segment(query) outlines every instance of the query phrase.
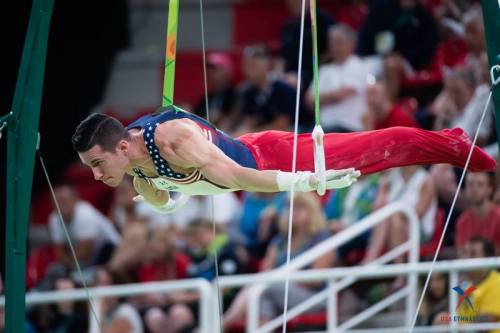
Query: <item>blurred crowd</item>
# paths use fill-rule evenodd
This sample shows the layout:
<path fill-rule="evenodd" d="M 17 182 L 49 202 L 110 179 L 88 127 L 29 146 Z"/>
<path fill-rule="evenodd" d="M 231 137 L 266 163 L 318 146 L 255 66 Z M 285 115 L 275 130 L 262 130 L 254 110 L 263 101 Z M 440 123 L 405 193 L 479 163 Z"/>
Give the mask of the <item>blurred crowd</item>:
<path fill-rule="evenodd" d="M 480 1 L 466 0 L 350 0 L 348 5 L 362 13 L 364 19 L 357 24 L 333 16 L 319 8 L 317 20 L 319 61 L 318 84 L 321 122 L 325 132 L 347 132 L 403 126 L 436 130 L 460 127 L 472 138 L 477 130 L 490 86 Z M 55 192 L 84 277 L 78 275 L 58 213 L 54 209 L 49 219 L 51 261 L 31 281 L 31 290 L 67 290 L 81 287 L 84 281 L 90 286 L 106 286 L 125 283 L 160 281 L 198 277 L 214 280 L 216 262 L 220 276 L 271 270 L 286 262 L 289 200 L 287 193 L 230 193 L 212 197 L 193 197 L 184 209 L 169 215 L 158 215 L 145 204 L 132 201 L 135 194 L 131 178 L 127 178 L 112 194 L 110 209 L 103 211 L 98 205 L 81 199 L 78 187 L 70 183 L 59 184 Z M 243 81 L 237 84 L 234 79 L 237 69 L 230 56 L 222 52 L 210 53 L 207 58 L 208 95 L 196 105 L 181 105 L 184 109 L 204 117 L 208 114 L 217 127 L 236 137 L 245 133 L 266 130 L 293 130 L 296 108 L 296 91 L 300 87 L 299 128 L 302 133 L 310 131 L 314 122 L 314 93 L 309 14 L 306 18 L 302 72 L 298 73 L 298 53 L 300 37 L 300 0 L 286 0 L 290 16 L 283 28 L 279 47 L 263 44 L 245 46 L 241 60 Z M 291 258 L 296 257 L 318 243 L 348 228 L 373 212 L 397 200 L 402 200 L 414 208 L 420 220 L 421 260 L 432 258 L 462 172 L 448 165 L 426 166 L 411 166 L 363 177 L 349 188 L 331 191 L 323 198 L 311 193 L 296 193 L 292 223 Z M 496 173 L 468 173 L 460 192 L 440 255 L 444 259 L 491 257 L 500 254 L 500 190 Z M 155 293 L 123 298 L 106 298 L 99 305 L 103 333 L 167 333 L 196 332 L 198 317 L 198 294 L 192 291 L 165 294 Z M 323 268 L 369 264 L 385 252 L 405 242 L 409 234 L 408 224 L 403 214 L 395 214 L 379 225 L 313 262 L 308 268 Z M 41 305 L 28 308 L 29 332 L 94 332 L 88 325 L 89 310 L 86 303 L 66 301 L 49 306 Z M 347 318 L 406 285 L 405 277 L 359 283 L 339 294 L 339 318 Z M 477 313 L 493 322 L 500 319 L 500 278 L 494 269 L 466 273 L 459 279 L 475 284 Z M 446 324 L 450 287 L 446 275 L 433 274 L 419 317 L 420 324 Z M 223 325 L 228 333 L 244 320 L 248 290 L 223 290 L 224 306 Z M 263 293 L 260 311 L 262 323 L 272 319 L 283 311 L 284 284 L 274 284 Z M 491 105 L 479 131 L 478 144 L 498 159 L 492 109 Z M 290 283 L 288 305 L 293 306 L 324 288 L 324 283 Z M 308 311 L 314 313 L 325 311 L 326 303 L 320 303 Z M 408 260 L 403 254 L 393 261 L 399 264 Z"/>

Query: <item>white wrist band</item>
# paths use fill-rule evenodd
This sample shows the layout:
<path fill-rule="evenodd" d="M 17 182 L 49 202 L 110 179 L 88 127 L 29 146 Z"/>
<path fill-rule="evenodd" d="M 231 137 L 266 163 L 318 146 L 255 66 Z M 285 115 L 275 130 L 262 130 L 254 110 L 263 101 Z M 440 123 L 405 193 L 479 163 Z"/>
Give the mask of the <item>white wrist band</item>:
<path fill-rule="evenodd" d="M 278 187 L 280 191 L 291 191 L 292 187 L 294 188 L 294 191 L 301 192 L 306 192 L 315 190 L 314 186 L 310 185 L 311 176 L 313 175 L 310 171 L 306 171 L 294 173 L 288 172 L 283 172 L 278 170 L 276 177 Z"/>

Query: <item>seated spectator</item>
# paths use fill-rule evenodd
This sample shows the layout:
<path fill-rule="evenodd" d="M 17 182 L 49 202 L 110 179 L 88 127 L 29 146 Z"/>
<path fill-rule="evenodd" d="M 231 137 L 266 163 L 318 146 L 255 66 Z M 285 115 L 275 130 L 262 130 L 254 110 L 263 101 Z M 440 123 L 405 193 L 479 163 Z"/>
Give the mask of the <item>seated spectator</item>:
<path fill-rule="evenodd" d="M 148 232 L 155 230 L 162 227 L 167 229 L 166 225 L 170 226 L 167 220 L 168 216 L 157 213 L 152 210 L 149 205 L 144 202 L 135 202 L 133 199 L 136 194 L 133 186 L 131 177 L 125 177 L 121 184 L 117 187 L 114 194 L 113 203 L 110 216 L 114 222 L 116 227 L 121 231 L 122 239 L 113 252 L 108 265 L 109 268 L 112 272 L 120 277 L 122 281 L 131 283 L 137 281 L 137 271 L 144 258 L 144 254 L 147 250 Z"/>
<path fill-rule="evenodd" d="M 462 67 L 453 70 L 446 75 L 444 88 L 431 107 L 431 112 L 436 116 L 434 127 L 437 130 L 445 128 L 458 127 L 462 128 L 469 136 L 474 137 L 477 128 L 484 108 L 486 103 L 489 88 L 487 84 L 482 84 L 477 86 L 472 70 L 468 68 Z M 490 133 L 492 118 L 492 113 L 490 110 L 487 114 L 481 128 L 477 143 L 481 146 L 486 143 Z"/>
<path fill-rule="evenodd" d="M 296 78 L 298 70 L 300 37 L 302 4 L 302 0 L 287 0 L 287 6 L 291 17 L 286 21 L 281 31 L 282 56 L 284 60 L 284 70 L 288 75 L 296 77 L 289 80 L 297 82 Z M 302 61 L 302 87 L 308 87 L 313 77 L 313 63 L 312 58 L 313 50 L 311 26 L 309 11 L 309 6 L 305 5 L 305 11 Z M 328 29 L 335 23 L 333 18 L 319 8 L 318 7 L 316 16 L 318 51 L 320 62 L 327 57 L 328 41 Z"/>
<path fill-rule="evenodd" d="M 476 236 L 480 236 L 493 243 L 496 248 L 497 253 L 500 254 L 500 207 L 492 203 L 491 199 L 493 191 L 493 176 L 487 173 L 482 172 L 478 173 L 467 173 L 465 193 L 467 201 L 469 207 L 458 218 L 455 230 L 455 244 L 459 253 L 463 252 L 467 241 Z"/>
<path fill-rule="evenodd" d="M 139 269 L 138 276 L 139 282 L 146 282 L 168 280 L 179 279 L 183 279 L 187 277 L 187 270 L 189 263 L 189 258 L 184 254 L 176 250 L 175 245 L 175 241 L 169 233 L 167 229 L 157 229 L 150 233 L 147 250 L 144 260 L 144 262 Z"/>
<path fill-rule="evenodd" d="M 433 18 L 418 0 L 380 0 L 369 2 L 369 13 L 361 30 L 358 46 L 359 54 L 363 56 L 377 54 L 381 56 L 386 56 L 385 63 L 386 78 L 388 82 L 388 90 L 392 100 L 397 100 L 399 96 L 401 80 L 405 73 L 410 73 L 427 67 L 431 62 L 438 40 L 437 28 Z"/>
<path fill-rule="evenodd" d="M 377 53 L 382 55 L 391 53 L 400 55 L 401 59 L 405 60 L 411 68 L 417 70 L 427 66 L 430 62 L 435 50 L 438 35 L 436 25 L 432 16 L 423 6 L 418 0 L 401 0 L 397 1 L 389 0 L 369 1 L 369 12 L 364 24 L 360 32 L 360 37 L 358 45 L 358 50 L 361 55 L 371 55 Z"/>
<path fill-rule="evenodd" d="M 430 278 L 428 289 L 425 295 L 419 314 L 420 325 L 434 325 L 436 320 L 439 320 L 439 314 L 448 309 L 448 295 L 449 291 L 448 278 L 446 274 L 434 272 Z"/>
<path fill-rule="evenodd" d="M 457 169 L 450 165 L 446 164 L 437 164 L 430 167 L 429 172 L 435 186 L 437 194 L 439 206 L 445 213 L 447 216 L 449 212 L 456 193 L 458 184 L 462 170 Z M 467 208 L 468 204 L 463 186 L 459 189 L 459 193 L 453 210 L 451 213 L 450 222 L 447 232 L 446 245 L 453 246 L 453 240 L 454 230 L 458 216 Z"/>
<path fill-rule="evenodd" d="M 214 236 L 213 223 L 205 219 L 199 219 L 189 223 L 185 231 L 186 237 L 186 249 L 191 257 L 192 263 L 188 268 L 188 276 L 194 278 L 204 278 L 211 280 L 215 278 L 215 260 L 214 255 L 217 254 L 218 271 L 220 275 L 227 275 L 240 274 L 245 272 L 248 261 L 248 254 L 244 247 L 230 240 L 226 233 L 216 233 Z"/>
<path fill-rule="evenodd" d="M 101 320 L 100 322 L 101 326 L 100 329 L 95 326 L 91 327 L 90 333 L 143 333 L 144 329 L 140 315 L 136 309 L 125 301 L 120 300 L 116 297 L 111 296 L 109 297 L 101 298 L 97 311 L 99 311 Z M 116 283 L 114 276 L 107 270 L 103 268 L 99 268 L 96 272 L 96 277 L 95 286 L 100 287 L 110 286 Z"/>
<path fill-rule="evenodd" d="M 432 237 L 434 230 L 437 211 L 437 200 L 436 191 L 432 179 L 427 171 L 422 166 L 408 166 L 402 168 L 394 169 L 390 171 L 382 182 L 377 199 L 376 207 L 379 207 L 397 200 L 406 203 L 415 209 L 416 213 L 420 220 L 421 239 L 423 243 L 427 241 Z M 404 215 L 398 213 L 391 216 L 384 222 L 379 224 L 374 228 L 370 242 L 364 261 L 365 264 L 369 263 L 381 255 L 385 247 L 392 249 L 406 241 L 409 233 L 408 224 Z M 394 261 L 399 263 L 403 262 L 404 257 L 399 257 Z"/>
<path fill-rule="evenodd" d="M 485 322 L 491 322 L 496 323 L 500 321 L 500 290 L 498 287 L 500 284 L 500 275 L 496 269 L 481 269 L 479 270 L 472 270 L 467 272 L 466 279 L 461 285 L 462 289 L 466 289 L 471 285 L 476 288 L 469 296 L 471 301 L 474 306 L 471 309 L 466 302 L 463 302 L 457 310 L 457 314 L 450 314 L 446 312 L 442 312 L 436 317 L 435 324 L 449 324 L 450 315 L 456 315 L 471 318 L 463 324 L 468 324 L 472 322 L 478 323 Z M 464 247 L 464 250 L 461 254 L 461 259 L 486 258 L 495 256 L 495 250 L 493 244 L 484 238 L 477 236 L 468 240 Z M 492 333 L 498 333 L 500 330 L 493 330 Z"/>
<path fill-rule="evenodd" d="M 235 193 L 233 192 L 226 193 L 210 196 L 192 196 L 189 200 L 189 204 L 171 214 L 163 215 L 167 222 L 168 227 L 171 231 L 181 235 L 184 230 L 191 221 L 207 217 L 206 218 L 214 222 L 220 230 L 224 230 L 228 224 L 238 217 L 240 212 L 240 203 Z"/>
<path fill-rule="evenodd" d="M 486 52 L 486 43 L 483 18 L 481 7 L 477 5 L 475 5 L 468 10 L 463 16 L 462 23 L 464 27 L 464 38 L 468 52 L 465 61 L 465 65 L 472 70 L 474 77 L 477 82 L 481 81 L 482 72 L 481 55 Z"/>
<path fill-rule="evenodd" d="M 206 62 L 207 66 L 206 71 L 208 96 L 207 96 L 210 121 L 218 128 L 226 132 L 231 132 L 234 128 L 234 123 L 236 114 L 235 110 L 236 98 L 236 93 L 232 83 L 233 67 L 233 63 L 229 55 L 222 53 L 213 53 L 207 56 Z M 205 95 L 195 109 L 194 113 L 204 118 L 207 116 Z"/>
<path fill-rule="evenodd" d="M 479 321 L 484 322 L 500 322 L 500 290 L 498 287 L 500 284 L 500 275 L 496 269 L 483 269 L 481 270 L 472 270 L 467 273 L 467 278 L 468 282 L 476 286 L 476 290 L 471 295 L 471 300 L 474 305 L 474 309 L 471 314 L 470 308 L 464 306 L 459 309 L 459 314 L 464 315 L 473 315 L 477 316 Z M 479 236 L 469 239 L 462 254 L 461 258 L 466 259 L 495 257 L 495 250 L 493 244 L 484 238 Z"/>
<path fill-rule="evenodd" d="M 325 205 L 325 213 L 328 220 L 328 226 L 332 233 L 337 233 L 351 226 L 373 212 L 374 208 L 374 203 L 378 193 L 380 174 L 374 174 L 364 177 L 360 177 L 357 182 L 347 188 L 336 190 L 332 192 Z M 338 260 L 344 263 L 349 260 L 347 257 L 351 251 L 364 250 L 367 246 L 371 232 L 368 231 L 341 246 L 338 250 Z"/>
<path fill-rule="evenodd" d="M 113 198 L 112 205 L 110 211 L 109 217 L 117 229 L 122 233 L 128 226 L 136 224 L 138 222 L 144 225 L 150 229 L 164 227 L 168 225 L 167 216 L 156 212 L 151 209 L 149 205 L 142 201 L 138 202 L 134 201 L 133 199 L 137 194 L 134 188 L 131 176 L 126 175 L 120 185 L 116 187 Z"/>
<path fill-rule="evenodd" d="M 68 185 L 63 185 L 56 188 L 55 192 L 57 200 L 59 204 L 63 218 L 80 264 L 83 268 L 107 262 L 114 246 L 119 243 L 120 237 L 109 220 L 90 204 L 84 201 L 80 200 L 78 194 L 74 188 Z M 74 261 L 69 248 L 58 214 L 55 210 L 49 217 L 49 225 L 52 242 L 56 246 L 59 262 L 71 270 L 74 266 Z"/>
<path fill-rule="evenodd" d="M 261 45 L 256 45 L 245 48 L 243 55 L 243 69 L 246 81 L 242 86 L 239 99 L 240 113 L 240 124 L 236 131 L 235 135 L 266 130 L 287 130 L 291 127 L 295 106 L 295 89 L 288 84 L 282 81 L 274 79 L 270 76 L 272 63 L 271 55 L 265 46 Z"/>
<path fill-rule="evenodd" d="M 88 332 L 88 313 L 85 302 L 69 300 L 67 301 L 62 301 L 52 304 L 41 304 L 27 307 L 27 316 L 32 324 L 36 332 L 61 333 L 84 333 Z M 77 288 L 76 283 L 67 275 L 63 273 L 53 279 L 48 289 L 55 291 L 72 290 Z"/>
<path fill-rule="evenodd" d="M 364 119 L 365 124 L 364 128 L 368 130 L 376 129 L 375 130 L 396 126 L 413 127 L 419 127 L 415 119 L 405 111 L 398 105 L 392 102 L 388 93 L 386 85 L 382 82 L 377 82 L 368 86 L 366 93 L 366 102 L 367 110 Z"/>
<path fill-rule="evenodd" d="M 331 62 L 323 65 L 319 68 L 319 80 L 318 84 L 319 94 L 319 100 L 321 107 L 321 121 L 325 132 L 343 132 L 358 131 L 362 129 L 362 117 L 364 109 L 365 95 L 364 97 L 367 81 L 368 71 L 363 61 L 354 54 L 354 50 L 356 42 L 356 34 L 350 27 L 343 25 L 334 25 L 329 31 L 329 53 L 331 58 Z M 307 97 L 308 105 L 313 108 L 315 102 L 314 95 L 313 85 L 310 85 Z"/>
<path fill-rule="evenodd" d="M 282 211 L 286 196 L 285 192 L 279 193 L 263 193 L 243 192 L 243 199 L 241 216 L 236 223 L 232 224 L 228 230 L 230 239 L 244 245 L 250 255 L 256 258 L 261 258 L 264 254 L 268 244 L 274 233 L 275 226 L 274 223 L 276 219 Z"/>
<path fill-rule="evenodd" d="M 151 233 L 147 252 L 144 264 L 139 268 L 138 275 L 138 282 L 143 282 L 162 281 L 187 278 L 188 257 L 175 249 L 175 242 L 166 229 L 161 229 Z M 191 300 L 192 306 L 196 306 L 198 297 L 195 292 L 193 296 L 187 293 L 179 292 L 177 293 L 162 294 L 156 293 L 137 297 L 142 307 L 147 307 L 144 317 L 147 328 L 152 332 L 165 332 L 165 326 L 177 326 L 175 330 L 172 328 L 172 332 L 175 332 L 182 327 L 188 325 L 193 324 L 194 318 L 189 307 L 183 304 Z"/>
<path fill-rule="evenodd" d="M 326 227 L 326 221 L 318 199 L 313 193 L 295 193 L 293 221 L 292 220 L 291 258 L 295 258 L 308 250 L 315 245 L 331 236 Z M 271 242 L 261 267 L 261 271 L 269 271 L 285 264 L 287 256 L 287 240 L 289 213 L 286 209 L 280 216 L 279 228 L 280 232 Z M 283 311 L 284 283 L 270 285 L 263 294 L 261 300 L 260 312 L 262 321 L 270 320 Z M 323 281 L 318 283 L 290 283 L 288 293 L 288 306 L 293 307 L 305 299 L 312 296 L 324 287 Z M 241 290 L 224 316 L 223 323 L 225 327 L 229 327 L 243 316 L 252 287 L 251 286 Z M 335 255 L 331 252 L 320 257 L 304 269 L 318 269 L 332 267 Z M 311 312 L 317 312 L 325 308 L 325 303 L 321 303 L 308 310 Z"/>

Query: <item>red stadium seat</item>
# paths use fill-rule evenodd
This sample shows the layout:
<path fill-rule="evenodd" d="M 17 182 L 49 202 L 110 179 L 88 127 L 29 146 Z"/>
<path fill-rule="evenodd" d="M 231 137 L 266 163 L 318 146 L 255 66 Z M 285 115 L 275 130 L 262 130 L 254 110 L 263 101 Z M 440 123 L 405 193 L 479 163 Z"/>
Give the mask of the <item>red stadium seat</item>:
<path fill-rule="evenodd" d="M 427 244 L 421 245 L 420 250 L 420 254 L 421 258 L 428 258 L 433 257 L 438 246 L 441 235 L 444 229 L 445 221 L 446 218 L 444 209 L 439 209 L 436 215 L 435 226 L 434 234 L 431 239 Z"/>
<path fill-rule="evenodd" d="M 42 280 L 45 276 L 48 267 L 53 263 L 57 261 L 57 257 L 55 249 L 53 246 L 46 246 L 32 250 L 31 250 L 27 258 L 26 279 L 26 286 L 28 290 L 34 286 Z"/>
<path fill-rule="evenodd" d="M 87 167 L 80 163 L 75 163 L 69 167 L 64 176 L 64 181 L 76 187 L 82 199 L 89 202 L 106 215 L 111 207 L 112 196 L 114 191 L 113 188 L 109 187 L 102 183 L 95 180 L 91 170 Z"/>

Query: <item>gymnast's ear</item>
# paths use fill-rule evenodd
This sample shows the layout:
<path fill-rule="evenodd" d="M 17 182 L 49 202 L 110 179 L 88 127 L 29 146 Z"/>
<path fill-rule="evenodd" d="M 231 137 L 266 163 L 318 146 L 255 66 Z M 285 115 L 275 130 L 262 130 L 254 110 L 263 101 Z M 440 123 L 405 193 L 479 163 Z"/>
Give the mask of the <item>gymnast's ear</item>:
<path fill-rule="evenodd" d="M 129 141 L 125 139 L 122 139 L 118 141 L 117 145 L 116 150 L 119 151 L 123 152 L 124 154 L 128 154 L 128 151 L 130 146 L 130 142 Z"/>

